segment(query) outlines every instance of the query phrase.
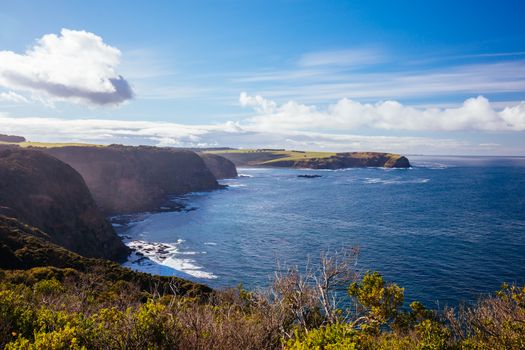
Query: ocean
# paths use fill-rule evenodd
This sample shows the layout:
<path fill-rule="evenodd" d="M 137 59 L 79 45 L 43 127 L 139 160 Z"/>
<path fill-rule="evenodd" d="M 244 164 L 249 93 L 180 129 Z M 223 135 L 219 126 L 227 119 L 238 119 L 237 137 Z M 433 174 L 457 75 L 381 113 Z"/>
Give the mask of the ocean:
<path fill-rule="evenodd" d="M 479 296 L 496 291 L 503 282 L 524 284 L 525 280 L 525 157 L 440 157 L 410 156 L 412 169 L 361 168 L 336 171 L 264 168 L 241 168 L 239 178 L 222 181 L 228 188 L 212 192 L 196 193 L 171 199 L 184 205 L 185 210 L 141 214 L 113 219 L 115 228 L 127 244 L 137 250 L 124 265 L 140 271 L 184 277 L 218 288 L 242 285 L 248 288 L 263 288 L 269 284 L 278 263 L 303 267 L 309 260 L 315 263 L 322 252 L 338 250 L 356 246 L 361 250 L 355 268 L 362 273 L 368 270 L 379 271 L 385 278 L 405 288 L 405 301 L 418 300 L 431 307 L 475 301 Z M 305 174 L 322 176 L 315 178 L 297 177 Z"/>

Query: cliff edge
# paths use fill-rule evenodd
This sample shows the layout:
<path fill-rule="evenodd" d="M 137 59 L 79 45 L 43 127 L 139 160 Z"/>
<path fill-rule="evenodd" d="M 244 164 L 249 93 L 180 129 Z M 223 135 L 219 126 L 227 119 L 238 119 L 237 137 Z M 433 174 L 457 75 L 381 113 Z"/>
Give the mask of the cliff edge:
<path fill-rule="evenodd" d="M 42 149 L 47 153 L 70 165 L 81 174 L 99 206 L 106 214 L 121 213 L 127 213 L 154 210 L 163 204 L 167 195 L 180 194 L 197 191 L 204 191 L 216 189 L 220 187 L 216 179 L 203 160 L 194 151 L 180 150 L 143 146 L 136 147 L 128 146 L 112 145 L 105 147 L 61 147 Z"/>
<path fill-rule="evenodd" d="M 315 169 L 339 169 L 350 168 L 373 167 L 398 168 L 409 168 L 410 164 L 407 158 L 398 154 L 369 152 L 351 152 L 349 153 L 338 153 L 332 156 L 324 158 L 312 158 L 301 160 L 277 160 L 265 163 L 265 164 L 278 167 L 306 168 Z"/>
<path fill-rule="evenodd" d="M 347 152 L 343 153 L 323 152 L 291 151 L 279 149 L 256 149 L 254 150 L 235 150 L 213 151 L 208 154 L 220 155 L 230 160 L 237 166 L 274 167 L 306 168 L 315 169 L 337 169 L 362 167 L 410 168 L 410 161 L 405 157 L 398 154 L 375 152 Z"/>
<path fill-rule="evenodd" d="M 206 165 L 217 179 L 223 179 L 236 178 L 238 175 L 235 164 L 231 161 L 225 157 L 214 154 L 206 153 L 199 153 L 199 155 L 204 161 Z"/>

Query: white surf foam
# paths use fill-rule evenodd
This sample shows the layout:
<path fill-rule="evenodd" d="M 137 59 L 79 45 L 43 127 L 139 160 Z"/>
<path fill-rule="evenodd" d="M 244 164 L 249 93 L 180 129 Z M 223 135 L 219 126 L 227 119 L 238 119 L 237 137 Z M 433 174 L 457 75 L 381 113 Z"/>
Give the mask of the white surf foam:
<path fill-rule="evenodd" d="M 426 183 L 430 181 L 431 180 L 427 178 L 423 178 L 411 179 L 405 180 L 396 178 L 392 179 L 372 178 L 365 178 L 363 182 L 363 183 L 368 184 L 383 184 L 387 185 L 408 184 L 421 184 Z"/>
<path fill-rule="evenodd" d="M 218 278 L 213 273 L 204 271 L 202 266 L 197 265 L 195 260 L 185 257 L 189 255 L 196 255 L 198 252 L 188 251 L 181 252 L 178 248 L 178 246 L 185 241 L 180 238 L 175 244 L 169 243 L 149 242 L 141 240 L 132 240 L 125 243 L 130 247 L 135 250 L 135 253 L 130 261 L 130 264 L 139 264 L 142 268 L 141 259 L 141 255 L 158 264 L 166 266 L 198 278 L 213 279 Z M 183 258 L 179 256 L 185 256 Z"/>
<path fill-rule="evenodd" d="M 170 257 L 163 262 L 163 264 L 176 270 L 181 271 L 190 275 L 198 278 L 211 279 L 215 279 L 218 277 L 213 274 L 209 272 L 203 271 L 201 266 L 195 265 L 195 261 L 192 259 L 185 259 Z"/>

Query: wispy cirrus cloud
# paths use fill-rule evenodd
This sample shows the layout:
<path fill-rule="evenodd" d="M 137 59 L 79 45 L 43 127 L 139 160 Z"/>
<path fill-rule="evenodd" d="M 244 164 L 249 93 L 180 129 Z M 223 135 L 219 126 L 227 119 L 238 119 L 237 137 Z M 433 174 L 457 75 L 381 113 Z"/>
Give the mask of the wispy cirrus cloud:
<path fill-rule="evenodd" d="M 304 67 L 329 66 L 349 67 L 358 66 L 364 66 L 378 63 L 386 61 L 386 54 L 381 50 L 377 48 L 359 48 L 355 49 L 337 50 L 330 51 L 312 52 L 301 55 L 297 65 Z"/>
<path fill-rule="evenodd" d="M 28 103 L 29 101 L 28 99 L 23 96 L 12 91 L 7 91 L 9 92 L 1 92 L 0 95 L 0 101 L 10 102 L 15 103 Z"/>
<path fill-rule="evenodd" d="M 313 56 L 312 63 L 318 62 L 320 64 L 289 66 L 283 69 L 265 70 L 257 72 L 239 74 L 231 79 L 235 84 L 242 86 L 243 90 L 250 89 L 273 99 L 293 99 L 311 103 L 324 103 L 328 100 L 346 98 L 367 101 L 390 99 L 424 99 L 428 98 L 446 100 L 457 102 L 457 95 L 489 95 L 521 93 L 525 90 L 525 62 L 518 53 L 493 53 L 486 57 L 496 57 L 504 59 L 486 61 L 470 62 L 463 61 L 437 65 L 408 64 L 399 57 L 379 56 L 384 61 L 378 61 L 377 69 L 369 69 L 366 64 L 350 67 L 339 64 L 345 61 L 343 54 L 319 53 Z"/>
<path fill-rule="evenodd" d="M 104 105 L 119 104 L 133 97 L 133 91 L 128 81 L 115 71 L 120 61 L 120 50 L 104 43 L 101 37 L 89 32 L 62 29 L 60 35 L 50 34 L 45 35 L 37 41 L 35 45 L 22 54 L 9 51 L 0 51 L 0 86 L 20 92 L 25 92 L 52 103 L 53 101 L 62 100 L 78 103 L 87 103 L 97 105 Z"/>

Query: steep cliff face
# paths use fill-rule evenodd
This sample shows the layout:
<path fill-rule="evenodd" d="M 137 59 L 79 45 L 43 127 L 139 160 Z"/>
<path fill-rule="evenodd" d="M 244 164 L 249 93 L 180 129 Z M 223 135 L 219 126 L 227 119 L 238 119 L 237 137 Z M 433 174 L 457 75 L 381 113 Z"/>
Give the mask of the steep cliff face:
<path fill-rule="evenodd" d="M 200 153 L 199 155 L 204 161 L 206 165 L 217 179 L 221 179 L 236 178 L 238 174 L 234 163 L 224 157 L 218 155 L 206 153 Z"/>
<path fill-rule="evenodd" d="M 99 206 L 106 214 L 115 213 L 128 213 L 155 209 L 162 204 L 166 195 L 211 190 L 219 187 L 215 178 L 203 161 L 195 152 L 183 150 L 176 150 L 142 146 L 138 147 L 122 146 L 92 147 L 77 147 L 62 147 L 45 149 L 44 151 L 68 164 L 81 174 Z"/>
<path fill-rule="evenodd" d="M 128 254 L 128 248 L 124 245 L 98 209 L 83 179 L 74 169 L 57 159 L 39 151 L 14 148 L 2 147 L 0 151 L 0 213 L 17 218 L 48 233 L 51 241 L 85 256 L 120 260 Z"/>

